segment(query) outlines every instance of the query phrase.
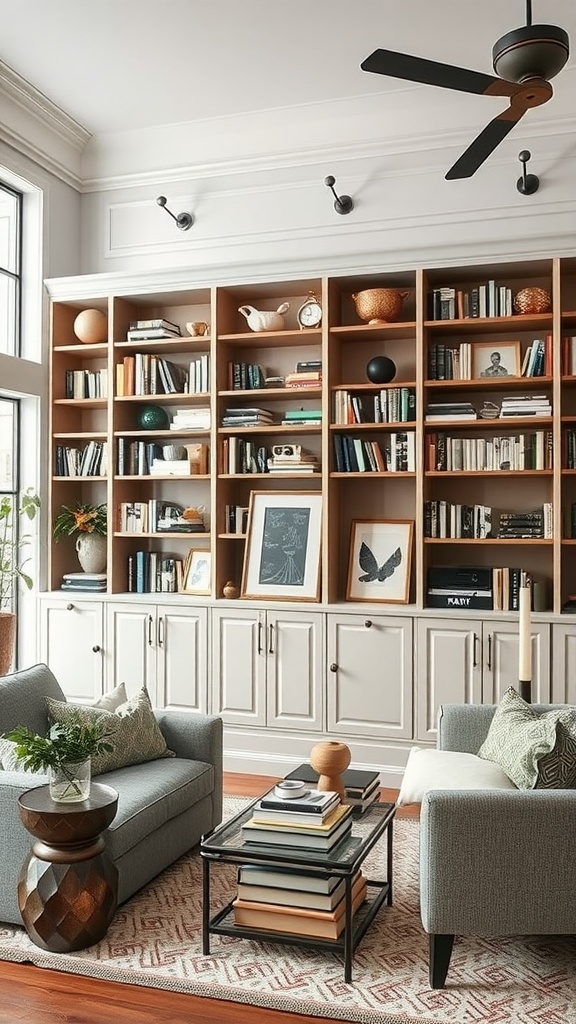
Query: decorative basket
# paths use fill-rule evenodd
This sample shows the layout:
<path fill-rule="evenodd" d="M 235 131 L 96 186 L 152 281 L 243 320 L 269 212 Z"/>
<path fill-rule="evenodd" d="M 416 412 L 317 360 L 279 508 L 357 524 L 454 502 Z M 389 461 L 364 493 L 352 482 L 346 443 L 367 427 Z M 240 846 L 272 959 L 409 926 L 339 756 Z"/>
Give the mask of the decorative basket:
<path fill-rule="evenodd" d="M 527 314 L 546 313 L 550 311 L 551 307 L 551 299 L 550 295 L 545 289 L 538 287 L 526 287 L 517 293 L 514 299 L 514 308 L 516 313 L 521 314 Z"/>
<path fill-rule="evenodd" d="M 405 291 L 399 291 L 395 289 L 383 288 L 366 289 L 352 296 L 358 316 L 369 323 L 383 323 L 396 321 L 401 311 L 402 305 L 409 293 Z"/>

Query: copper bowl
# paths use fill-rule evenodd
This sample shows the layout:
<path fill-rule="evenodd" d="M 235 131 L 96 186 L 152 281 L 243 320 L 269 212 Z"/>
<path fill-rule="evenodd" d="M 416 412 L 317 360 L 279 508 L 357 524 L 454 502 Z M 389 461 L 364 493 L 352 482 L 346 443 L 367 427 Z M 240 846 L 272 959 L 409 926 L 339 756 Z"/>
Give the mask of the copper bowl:
<path fill-rule="evenodd" d="M 550 311 L 551 307 L 551 299 L 550 295 L 545 289 L 538 287 L 526 287 L 517 293 L 514 299 L 514 309 L 517 314 L 529 314 L 546 313 Z"/>
<path fill-rule="evenodd" d="M 374 288 L 365 290 L 352 295 L 358 316 L 371 324 L 392 322 L 397 319 L 401 311 L 403 302 L 408 296 L 409 292 L 386 288 Z"/>

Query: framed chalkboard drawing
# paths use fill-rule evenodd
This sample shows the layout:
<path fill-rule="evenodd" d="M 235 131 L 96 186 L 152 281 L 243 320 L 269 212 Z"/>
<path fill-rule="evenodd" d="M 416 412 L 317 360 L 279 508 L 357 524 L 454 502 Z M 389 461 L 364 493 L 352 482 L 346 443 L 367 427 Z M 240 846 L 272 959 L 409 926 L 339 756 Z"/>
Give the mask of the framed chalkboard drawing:
<path fill-rule="evenodd" d="M 305 601 L 319 601 L 322 507 L 322 495 L 311 491 L 267 492 L 251 492 L 241 589 L 241 597 Z"/>
<path fill-rule="evenodd" d="M 407 603 L 409 595 L 412 545 L 414 521 L 399 521 L 354 520 L 351 525 L 351 532 L 346 600 L 357 601 Z"/>

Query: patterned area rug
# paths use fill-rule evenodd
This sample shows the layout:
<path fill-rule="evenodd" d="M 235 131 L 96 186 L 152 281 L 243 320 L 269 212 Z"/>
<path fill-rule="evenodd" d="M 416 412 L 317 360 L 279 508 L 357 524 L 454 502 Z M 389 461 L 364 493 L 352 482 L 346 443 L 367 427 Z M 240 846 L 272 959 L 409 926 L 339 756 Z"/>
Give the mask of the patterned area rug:
<path fill-rule="evenodd" d="M 466 937 L 456 941 L 445 990 L 431 991 L 428 985 L 427 938 L 422 931 L 418 905 L 418 822 L 398 820 L 395 824 L 395 892 L 393 908 L 383 907 L 355 954 L 352 985 L 344 984 L 341 956 L 325 952 L 212 935 L 210 957 L 201 955 L 201 868 L 199 855 L 187 855 L 119 909 L 102 943 L 69 956 L 47 953 L 33 945 L 22 928 L 0 925 L 0 958 L 114 981 L 167 989 L 333 1019 L 375 1024 L 576 1024 L 576 942 L 570 937 L 528 937 L 491 940 Z M 234 888 L 235 871 L 222 865 L 212 871 L 213 909 L 227 901 Z M 226 798 L 227 817 L 246 803 L 236 798 Z M 366 874 L 378 870 L 378 847 L 366 862 Z"/>

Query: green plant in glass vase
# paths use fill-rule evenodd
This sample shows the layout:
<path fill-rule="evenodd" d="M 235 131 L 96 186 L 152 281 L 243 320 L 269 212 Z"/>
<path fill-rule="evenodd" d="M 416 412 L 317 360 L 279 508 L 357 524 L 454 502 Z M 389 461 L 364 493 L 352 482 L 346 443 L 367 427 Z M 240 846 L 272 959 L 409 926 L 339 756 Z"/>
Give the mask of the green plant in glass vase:
<path fill-rule="evenodd" d="M 47 736 L 33 733 L 27 727 L 19 726 L 4 734 L 4 738 L 14 742 L 16 755 L 25 771 L 51 773 L 51 792 L 54 798 L 64 801 L 85 799 L 89 792 L 90 780 L 89 770 L 83 776 L 78 769 L 93 757 L 114 750 L 109 740 L 114 734 L 98 719 L 86 721 L 79 712 L 65 724 L 56 723 L 52 725 Z M 55 797 L 52 780 L 58 776 L 58 789 Z"/>

